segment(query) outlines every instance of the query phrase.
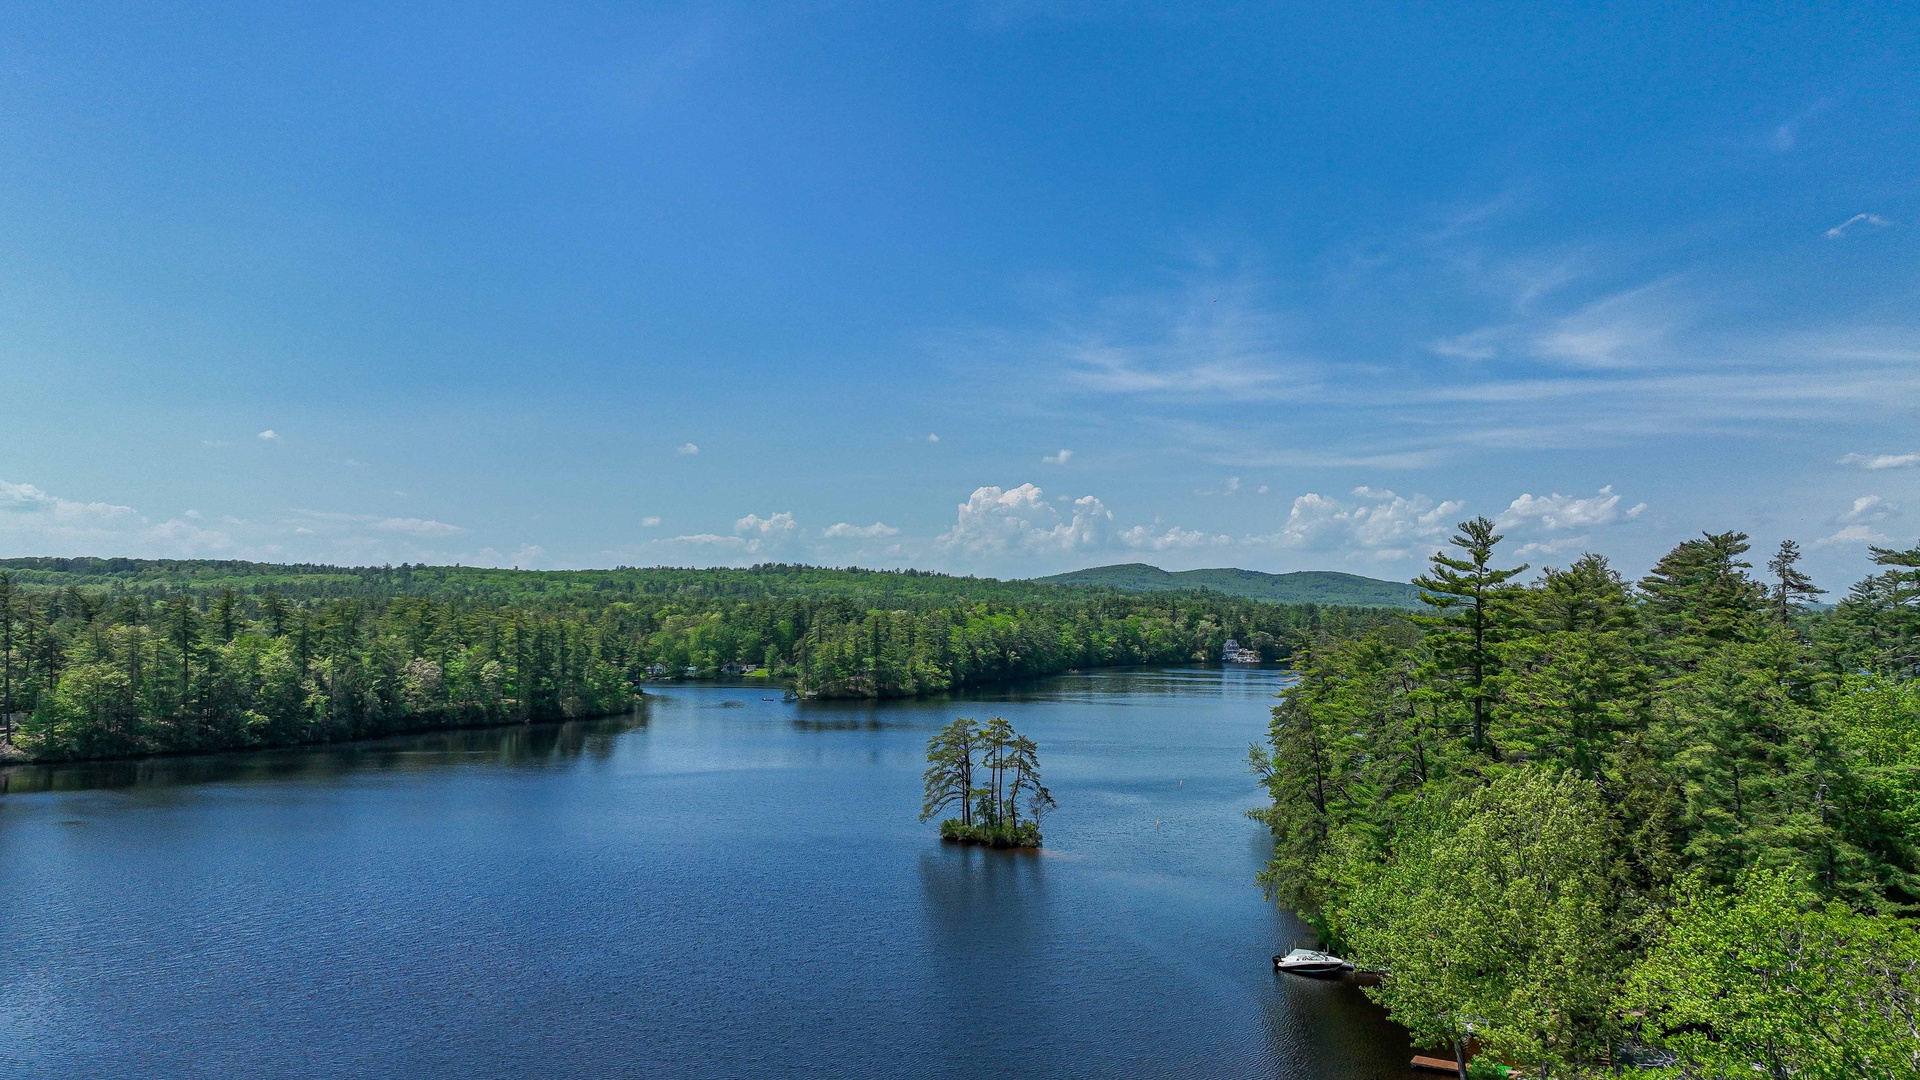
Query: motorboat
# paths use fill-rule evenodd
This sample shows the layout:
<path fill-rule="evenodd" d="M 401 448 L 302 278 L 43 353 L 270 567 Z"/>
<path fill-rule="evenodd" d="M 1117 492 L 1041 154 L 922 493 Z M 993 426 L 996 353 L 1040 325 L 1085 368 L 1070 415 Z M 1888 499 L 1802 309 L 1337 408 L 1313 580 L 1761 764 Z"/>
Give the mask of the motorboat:
<path fill-rule="evenodd" d="M 1305 975 L 1329 975 L 1351 970 L 1354 965 L 1350 962 L 1328 953 L 1304 949 L 1295 949 L 1283 955 L 1274 955 L 1273 962 L 1275 971 Z"/>

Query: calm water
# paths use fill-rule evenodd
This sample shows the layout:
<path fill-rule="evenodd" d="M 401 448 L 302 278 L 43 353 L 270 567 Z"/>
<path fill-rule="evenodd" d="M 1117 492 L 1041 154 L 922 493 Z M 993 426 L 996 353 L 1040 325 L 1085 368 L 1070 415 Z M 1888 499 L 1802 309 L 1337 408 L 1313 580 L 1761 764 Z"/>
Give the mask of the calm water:
<path fill-rule="evenodd" d="M 1265 845 L 1243 810 L 1258 801 L 1244 751 L 1263 731 L 1278 672 L 1135 669 L 1076 675 L 956 700 L 838 706 L 783 704 L 758 686 L 664 688 L 632 718 L 399 739 L 370 745 L 9 774 L 0 810 L 0 1075 L 113 1077 L 1162 1076 L 1408 1077 L 1406 1042 L 1352 986 L 1273 976 L 1267 958 L 1306 937 L 1250 884 Z M 1061 803 L 1040 856 L 945 847 L 916 818 L 925 739 L 941 722 L 959 715 L 1003 715 L 1038 741 L 1047 780 Z"/>

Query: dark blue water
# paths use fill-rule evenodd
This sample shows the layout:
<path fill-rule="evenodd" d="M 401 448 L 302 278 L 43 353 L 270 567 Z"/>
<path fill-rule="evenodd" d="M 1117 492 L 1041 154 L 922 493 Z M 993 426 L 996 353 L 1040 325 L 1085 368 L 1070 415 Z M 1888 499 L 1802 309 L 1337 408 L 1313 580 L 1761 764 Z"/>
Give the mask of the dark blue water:
<path fill-rule="evenodd" d="M 342 747 L 6 774 L 0 828 L 0 1075 L 100 1077 L 1161 1076 L 1407 1077 L 1406 1041 L 1351 985 L 1274 976 L 1268 957 L 1307 938 L 1252 885 L 1265 842 L 1243 811 L 1258 801 L 1244 753 L 1263 732 L 1278 672 L 1137 670 L 1073 675 L 959 700 L 838 706 L 776 702 L 759 686 L 664 688 L 634 717 L 558 726 L 477 731 Z M 925 740 L 940 723 L 961 715 L 1003 715 L 1038 741 L 1047 781 L 1060 801 L 1040 856 L 943 846 L 916 818 Z"/>

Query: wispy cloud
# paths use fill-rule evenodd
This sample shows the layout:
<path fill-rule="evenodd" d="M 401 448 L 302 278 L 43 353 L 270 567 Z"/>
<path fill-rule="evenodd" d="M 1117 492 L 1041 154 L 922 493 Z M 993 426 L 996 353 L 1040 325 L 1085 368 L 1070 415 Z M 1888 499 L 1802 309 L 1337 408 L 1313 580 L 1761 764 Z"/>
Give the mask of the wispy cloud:
<path fill-rule="evenodd" d="M 835 539 L 868 540 L 896 536 L 901 532 L 898 528 L 878 522 L 865 526 L 856 526 L 846 522 L 839 522 L 821 531 L 824 538 Z"/>
<path fill-rule="evenodd" d="M 260 431 L 257 435 L 256 438 L 262 441 L 273 442 L 281 441 L 281 437 L 274 429 L 268 429 Z"/>
<path fill-rule="evenodd" d="M 1869 470 L 1878 470 L 1910 467 L 1920 463 L 1920 453 L 1888 454 L 1871 455 L 1856 453 L 1850 453 L 1839 459 L 1838 464 L 1855 466 Z"/>
<path fill-rule="evenodd" d="M 191 509 L 174 518 L 154 519 L 127 505 L 73 500 L 49 493 L 31 484 L 0 481 L 0 552 L 146 557 L 242 557 L 284 561 L 320 561 L 353 564 L 408 561 L 482 562 L 486 554 L 447 548 L 442 544 L 470 532 L 465 527 L 429 518 L 300 509 L 243 518 L 224 512 L 215 516 Z"/>
<path fill-rule="evenodd" d="M 1886 219 L 1872 213 L 1860 213 L 1825 231 L 1824 236 L 1830 240 L 1839 240 L 1848 235 L 1850 229 L 1858 225 L 1874 227 L 1886 227 L 1891 223 Z"/>
<path fill-rule="evenodd" d="M 1073 451 L 1066 449 L 1061 449 L 1057 453 L 1044 456 L 1042 460 L 1047 464 L 1060 465 L 1064 464 L 1073 457 Z"/>
<path fill-rule="evenodd" d="M 1854 499 L 1848 510 L 1841 512 L 1835 519 L 1836 523 L 1872 523 L 1881 521 L 1898 514 L 1898 507 L 1878 495 L 1867 495 Z"/>
<path fill-rule="evenodd" d="M 700 447 L 692 442 L 687 442 L 676 447 L 675 454 L 679 456 L 694 456 L 700 454 Z"/>

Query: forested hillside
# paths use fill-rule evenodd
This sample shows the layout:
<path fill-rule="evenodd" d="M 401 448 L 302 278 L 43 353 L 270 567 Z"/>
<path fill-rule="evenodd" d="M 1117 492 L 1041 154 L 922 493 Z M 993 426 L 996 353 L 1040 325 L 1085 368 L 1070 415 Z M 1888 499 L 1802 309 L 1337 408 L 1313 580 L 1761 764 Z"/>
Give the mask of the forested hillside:
<path fill-rule="evenodd" d="M 1920 939 L 1913 918 L 1920 900 L 1920 550 L 1873 550 L 1879 568 L 1826 614 L 1807 609 L 1816 594 L 1788 543 L 1754 577 L 1744 534 L 1714 534 L 1680 544 L 1635 584 L 1592 555 L 1520 586 L 1522 568 L 1501 566 L 1491 522 L 1477 518 L 1423 578 L 1429 612 L 1304 647 L 1294 661 L 1304 678 L 1274 711 L 1269 743 L 1253 754 L 1273 801 L 1259 812 L 1276 844 L 1263 883 L 1363 966 L 1387 973 L 1375 993 L 1421 1042 L 1442 1048 L 1471 1040 L 1544 1076 L 1595 1073 L 1624 1058 L 1678 1065 L 1683 1076 L 1920 1076 Z"/>
<path fill-rule="evenodd" d="M 1170 572 L 1148 564 L 1132 563 L 1091 568 L 1035 579 L 1037 584 L 1139 591 L 1209 590 L 1246 598 L 1287 603 L 1418 608 L 1420 590 L 1409 584 L 1332 571 L 1304 571 L 1276 574 L 1233 568 L 1217 568 Z"/>
<path fill-rule="evenodd" d="M 210 561 L 19 559 L 0 562 L 0 734 L 12 754 L 44 759 L 116 756 L 337 740 L 441 726 L 566 718 L 624 710 L 650 677 L 713 676 L 731 665 L 762 669 L 805 697 L 907 696 L 1092 666 L 1189 662 L 1214 657 L 1228 636 L 1282 659 L 1297 638 L 1349 631 L 1387 617 L 1378 611 L 1264 604 L 1214 595 L 1127 596 L 940 575 L 768 566 L 745 570 L 633 570 L 541 572 L 414 566 L 351 569 Z"/>

